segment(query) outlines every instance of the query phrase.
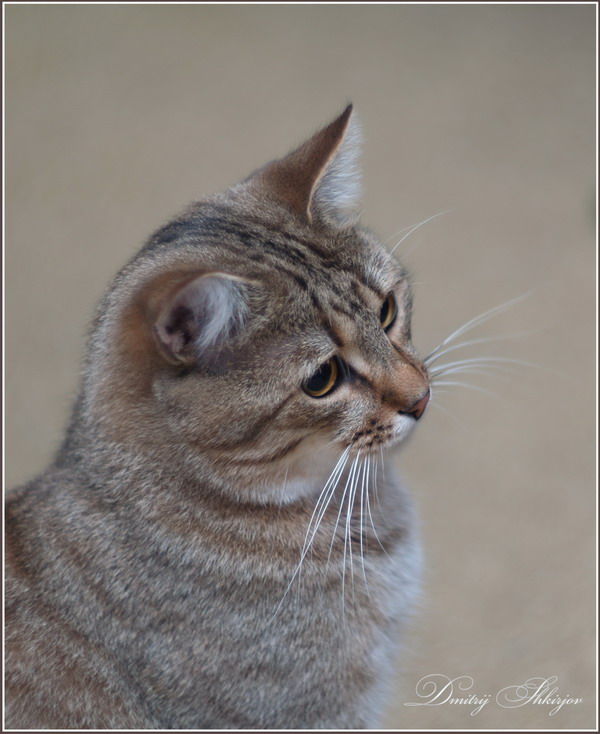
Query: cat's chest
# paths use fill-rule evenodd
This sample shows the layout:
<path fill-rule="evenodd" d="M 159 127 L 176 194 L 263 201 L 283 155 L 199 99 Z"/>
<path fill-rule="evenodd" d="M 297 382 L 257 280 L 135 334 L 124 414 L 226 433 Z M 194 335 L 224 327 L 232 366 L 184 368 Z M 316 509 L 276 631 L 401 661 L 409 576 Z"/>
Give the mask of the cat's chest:
<path fill-rule="evenodd" d="M 364 699 L 385 675 L 396 633 L 395 622 L 401 620 L 414 594 L 418 573 L 418 553 L 406 498 L 383 492 L 369 515 L 344 515 L 343 505 L 332 504 L 322 517 L 313 514 L 314 506 L 298 512 L 283 509 L 269 516 L 250 509 L 243 515 L 207 510 L 194 522 L 187 512 L 174 513 L 168 503 L 150 516 L 132 513 L 115 516 L 108 527 L 106 515 L 95 515 L 96 528 L 102 523 L 103 532 L 86 532 L 85 551 L 74 555 L 68 532 L 55 573 L 46 578 L 49 594 L 82 634 L 106 650 L 130 688 L 136 689 L 152 717 L 164 728 L 228 728 L 286 728 L 286 721 L 303 721 L 303 728 L 331 728 L 357 725 L 358 711 L 367 707 Z M 296 706 L 308 700 L 313 702 L 310 722 Z M 87 504 L 79 519 L 82 525 L 92 522 Z M 64 605 L 73 597 L 81 603 Z"/>
<path fill-rule="evenodd" d="M 231 533 L 226 544 L 212 531 L 160 554 L 147 553 L 139 560 L 137 612 L 127 617 L 131 632 L 119 650 L 131 676 L 147 691 L 154 710 L 168 712 L 165 725 L 199 728 L 230 718 L 230 725 L 239 728 L 251 726 L 254 706 L 263 726 L 283 726 L 298 700 L 314 700 L 315 720 L 306 723 L 321 727 L 336 721 L 327 719 L 327 712 L 337 706 L 347 711 L 377 685 L 389 662 L 395 624 L 402 616 L 414 593 L 418 563 L 413 538 L 396 523 L 375 523 L 370 532 L 355 519 L 346 526 L 338 521 L 342 514 L 332 506 L 332 512 L 324 516 L 309 548 L 305 548 L 309 517 L 297 534 L 273 533 L 260 544 L 252 533 Z M 249 719 L 236 719 L 241 709 Z"/>
<path fill-rule="evenodd" d="M 145 690 L 151 708 L 165 716 L 164 725 L 187 728 L 210 727 L 212 721 L 229 721 L 229 726 L 240 728 L 252 727 L 255 715 L 264 727 L 284 726 L 287 717 L 299 721 L 300 712 L 294 713 L 295 701 L 313 700 L 313 720 L 306 724 L 319 728 L 336 723 L 326 717 L 337 708 L 348 713 L 375 687 L 388 668 L 395 623 L 403 614 L 407 589 L 403 587 L 408 569 L 401 556 L 392 550 L 391 557 L 385 556 L 385 566 L 376 567 L 367 559 L 341 560 L 333 553 L 329 563 L 306 558 L 301 571 L 294 577 L 295 566 L 288 578 L 266 572 L 262 578 L 246 569 L 231 575 L 230 563 L 213 563 L 182 575 L 177 586 L 167 582 L 160 595 L 153 591 L 136 619 L 130 649 L 124 659 L 131 675 Z"/>
<path fill-rule="evenodd" d="M 345 639 L 356 628 L 366 629 L 384 625 L 395 609 L 397 593 L 412 575 L 412 541 L 401 528 L 369 529 L 354 520 L 341 528 L 335 518 L 326 518 L 313 536 L 311 529 L 288 542 L 270 537 L 263 540 L 261 547 L 251 538 L 231 537 L 225 546 L 208 533 L 192 547 L 176 546 L 170 551 L 145 549 L 127 570 L 136 591 L 127 597 L 127 603 L 138 610 L 130 618 L 133 629 L 175 640 L 178 646 L 187 634 L 192 658 L 195 639 L 199 641 L 197 655 L 204 651 L 204 637 L 216 645 L 234 632 L 244 637 L 244 644 L 275 651 L 278 644 L 285 646 L 284 636 L 291 630 L 311 644 L 317 640 Z"/>
<path fill-rule="evenodd" d="M 411 501 L 398 487 L 381 492 L 372 505 L 355 502 L 352 510 L 336 499 L 321 510 L 318 505 L 293 510 L 279 509 L 272 515 L 249 511 L 235 514 L 208 512 L 201 514 L 193 521 L 165 513 L 151 525 L 144 525 L 144 535 L 129 535 L 127 562 L 121 563 L 123 576 L 127 579 L 126 600 L 138 609 L 134 619 L 151 618 L 158 627 L 217 634 L 224 625 L 242 623 L 245 629 L 258 636 L 274 629 L 283 621 L 293 618 L 296 627 L 310 629 L 317 620 L 322 627 L 332 622 L 337 629 L 340 616 L 348 623 L 366 626 L 372 622 L 382 623 L 393 610 L 398 589 L 414 576 L 418 552 Z M 310 610 L 312 618 L 297 611 Z"/>

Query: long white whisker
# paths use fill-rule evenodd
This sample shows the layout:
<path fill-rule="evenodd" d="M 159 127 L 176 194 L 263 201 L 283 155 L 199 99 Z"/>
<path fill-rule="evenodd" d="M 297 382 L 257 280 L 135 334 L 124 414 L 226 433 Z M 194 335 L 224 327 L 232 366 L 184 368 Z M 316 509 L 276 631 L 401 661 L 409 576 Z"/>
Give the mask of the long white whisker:
<path fill-rule="evenodd" d="M 364 459 L 359 465 L 353 484 L 349 498 L 348 508 L 346 522 L 346 526 L 349 549 L 349 553 L 353 594 L 354 592 L 354 569 L 352 545 L 352 519 L 356 497 L 357 490 L 360 479 L 361 471 L 364 466 Z M 360 455 L 360 450 L 357 454 Z"/>
<path fill-rule="evenodd" d="M 388 243 L 403 232 L 425 223 L 426 222 L 422 222 L 418 225 L 410 224 L 400 229 L 394 233 L 383 242 L 383 246 L 387 246 Z M 433 216 L 438 216 L 448 212 L 441 212 Z"/>
<path fill-rule="evenodd" d="M 390 251 L 390 255 L 415 231 L 422 226 L 436 218 L 451 212 L 453 210 L 446 210 L 437 213 L 427 218 L 411 228 Z"/>
<path fill-rule="evenodd" d="M 310 546 L 322 518 L 321 509 L 324 513 L 329 502 L 329 497 L 325 497 L 326 492 L 333 493 L 338 480 L 346 465 L 348 456 L 351 450 L 351 446 L 348 446 L 342 454 L 324 487 L 320 494 L 309 522 L 302 550 L 301 557 L 302 560 L 307 550 L 307 543 L 313 520 L 319 509 L 319 516 L 315 524 L 315 528 L 308 544 Z M 318 508 L 322 502 L 322 508 Z"/>
<path fill-rule="evenodd" d="M 452 413 L 439 402 L 434 402 L 436 403 L 432 403 L 432 407 L 438 408 L 447 415 L 460 426 L 463 428 L 466 428 L 465 424 L 462 422 Z"/>
<path fill-rule="evenodd" d="M 381 445 L 380 447 L 381 465 L 382 475 L 384 486 L 386 482 L 385 475 L 385 461 L 383 452 L 383 448 Z M 378 464 L 375 460 L 375 480 L 377 479 L 377 474 Z M 375 481 L 375 487 L 377 488 L 377 481 Z"/>
<path fill-rule="evenodd" d="M 338 526 L 346 495 L 348 486 L 352 487 L 354 479 L 354 473 L 360 458 L 360 450 L 353 461 L 340 503 L 339 510 L 333 532 L 327 563 L 328 564 L 330 559 L 337 531 Z M 344 534 L 344 549 L 342 565 L 342 587 L 341 591 L 342 611 L 342 616 L 345 622 L 345 586 L 346 564 L 346 553 L 347 549 L 346 540 L 346 531 Z M 348 496 L 348 502 L 350 505 L 350 493 Z"/>
<path fill-rule="evenodd" d="M 359 453 L 353 459 L 340 501 L 339 508 L 335 523 L 331 542 L 328 555 L 327 563 L 329 563 L 331 556 L 336 535 L 337 529 L 343 508 L 344 501 L 347 491 L 353 480 L 353 476 L 359 459 Z"/>
<path fill-rule="evenodd" d="M 430 373 L 431 380 L 434 381 L 442 377 L 461 372 L 487 375 L 491 374 L 495 375 L 499 372 L 508 373 L 512 375 L 519 374 L 519 370 L 512 366 L 501 365 L 485 363 L 469 364 L 443 369 Z"/>
<path fill-rule="evenodd" d="M 360 551 L 363 575 L 366 591 L 370 599 L 370 592 L 366 574 L 365 564 L 364 533 L 364 504 L 365 486 L 368 492 L 367 474 L 366 472 L 367 468 L 367 463 L 365 459 L 362 465 L 362 478 L 360 494 Z"/>
<path fill-rule="evenodd" d="M 442 341 L 425 359 L 426 363 L 439 353 L 442 348 L 462 334 L 480 325 L 495 315 L 504 311 L 512 306 L 528 297 L 531 294 L 528 292 L 486 311 L 470 320 L 456 330 Z"/>
<path fill-rule="evenodd" d="M 380 540 L 376 530 L 371 511 L 370 504 L 369 494 L 368 490 L 366 495 L 367 501 L 367 511 L 373 531 L 375 537 L 378 543 L 385 554 L 389 559 L 389 555 Z M 376 483 L 374 486 L 374 491 L 376 491 Z M 367 458 L 370 464 L 370 457 Z M 376 468 L 376 462 L 375 464 L 375 470 Z"/>
<path fill-rule="evenodd" d="M 374 481 L 373 485 L 374 493 L 374 498 L 377 505 L 377 508 L 382 518 L 384 517 L 379 498 L 379 490 L 378 492 L 379 485 L 378 476 L 379 466 L 379 462 L 374 457 Z M 384 465 L 383 450 L 380 446 L 381 456 L 381 466 L 382 476 L 385 484 L 385 469 Z"/>
<path fill-rule="evenodd" d="M 446 354 L 461 348 L 478 344 L 493 342 L 504 340 L 515 339 L 524 336 L 528 336 L 536 332 L 528 331 L 523 331 L 507 335 L 503 335 L 487 337 L 483 337 L 469 340 L 452 345 L 431 357 L 425 358 L 424 362 L 428 367 Z"/>
<path fill-rule="evenodd" d="M 399 235 L 409 229 L 415 226 L 414 224 L 410 224 L 401 228 L 395 232 L 391 235 L 382 243 L 384 247 L 392 240 L 396 238 Z"/>
<path fill-rule="evenodd" d="M 313 542 L 327 508 L 337 486 L 338 481 L 345 467 L 352 446 L 348 446 L 344 451 L 338 460 L 317 500 L 307 528 L 299 562 L 297 570 L 299 585 L 301 580 L 301 574 L 304 560 L 309 551 L 312 547 Z M 312 523 L 317 513 L 316 520 L 310 536 Z M 298 593 L 301 590 L 298 586 Z"/>
<path fill-rule="evenodd" d="M 310 520 L 304 544 L 299 562 L 269 623 L 269 626 L 278 613 L 295 579 L 300 572 L 304 560 L 312 544 L 320 523 L 346 464 L 352 446 L 349 446 L 342 454 L 319 496 L 318 500 Z M 312 521 L 319 505 L 323 499 L 323 508 L 316 522 L 311 538 L 307 545 L 307 538 L 310 532 Z M 328 489 L 329 488 L 328 494 L 326 499 L 323 498 Z"/>
<path fill-rule="evenodd" d="M 512 375 L 518 374 L 517 370 L 513 368 L 494 364 L 485 364 L 481 365 L 467 365 L 439 371 L 430 375 L 434 383 L 438 377 L 445 377 L 454 374 L 475 374 L 488 375 L 493 374 L 496 379 L 508 379 L 502 375 L 498 375 L 497 372 L 503 372 Z"/>
<path fill-rule="evenodd" d="M 348 494 L 348 500 L 345 523 L 344 540 L 344 549 L 343 570 L 344 568 L 342 587 L 342 598 L 344 601 L 344 583 L 346 553 L 348 549 L 349 554 L 352 588 L 354 594 L 354 570 L 352 544 L 351 531 L 351 515 L 352 513 L 358 476 L 360 475 L 360 470 L 362 465 L 359 461 L 356 475 L 353 477 L 353 481 Z M 358 456 L 361 454 L 359 450 Z"/>
<path fill-rule="evenodd" d="M 447 368 L 451 368 L 459 366 L 464 366 L 472 364 L 476 365 L 495 364 L 510 364 L 529 367 L 536 367 L 535 364 L 521 360 L 510 358 L 495 356 L 483 356 L 459 360 L 437 366 L 430 374 L 435 374 Z"/>
<path fill-rule="evenodd" d="M 471 384 L 458 381 L 441 381 L 436 385 L 445 386 L 459 386 L 468 388 L 497 398 L 499 397 L 497 394 L 485 389 Z"/>

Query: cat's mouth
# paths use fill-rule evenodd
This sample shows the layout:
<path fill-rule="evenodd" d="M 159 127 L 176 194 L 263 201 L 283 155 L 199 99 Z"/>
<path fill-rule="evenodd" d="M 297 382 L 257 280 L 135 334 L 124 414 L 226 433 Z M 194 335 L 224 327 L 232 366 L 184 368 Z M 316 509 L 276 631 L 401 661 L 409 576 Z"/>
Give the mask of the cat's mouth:
<path fill-rule="evenodd" d="M 412 414 L 404 413 L 396 415 L 391 422 L 385 423 L 372 419 L 367 428 L 355 433 L 352 439 L 352 447 L 363 452 L 373 452 L 399 444 L 406 440 L 413 430 L 417 420 Z"/>

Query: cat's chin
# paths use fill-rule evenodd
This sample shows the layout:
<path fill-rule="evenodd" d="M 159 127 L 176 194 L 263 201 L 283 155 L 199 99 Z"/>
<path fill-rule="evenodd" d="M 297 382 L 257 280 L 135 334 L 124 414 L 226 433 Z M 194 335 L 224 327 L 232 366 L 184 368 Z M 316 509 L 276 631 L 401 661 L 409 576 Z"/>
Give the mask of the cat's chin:
<path fill-rule="evenodd" d="M 416 418 L 409 414 L 401 414 L 403 415 L 398 415 L 393 424 L 392 433 L 389 443 L 384 448 L 393 446 L 397 447 L 406 441 L 413 431 L 416 425 Z"/>
<path fill-rule="evenodd" d="M 353 453 L 360 453 L 361 455 L 378 454 L 384 449 L 396 448 L 403 444 L 409 437 L 412 433 L 417 421 L 411 414 L 403 413 L 394 416 L 390 423 L 384 426 L 378 426 L 378 431 L 362 431 L 357 434 L 352 442 Z"/>
<path fill-rule="evenodd" d="M 272 482 L 267 481 L 253 493 L 255 500 L 267 503 L 276 502 L 283 505 L 292 503 L 304 497 L 321 491 L 325 482 L 336 464 L 349 449 L 349 445 L 342 440 L 338 442 L 328 442 L 324 447 L 322 437 L 313 436 L 303 441 L 295 452 L 295 456 L 287 464 L 284 480 L 278 475 Z M 406 442 L 412 433 L 417 422 L 413 415 L 401 414 L 396 416 L 383 437 L 379 440 L 373 440 L 368 443 L 353 442 L 346 468 L 350 465 L 352 456 L 379 455 L 382 449 L 398 448 Z"/>
<path fill-rule="evenodd" d="M 307 496 L 320 492 L 325 482 L 344 451 L 345 446 L 341 443 L 324 440 L 322 435 L 311 435 L 302 440 L 295 450 L 285 457 L 272 472 L 265 473 L 259 480 L 246 485 L 243 499 L 249 499 L 260 504 L 269 504 L 274 503 L 284 505 L 293 503 Z"/>

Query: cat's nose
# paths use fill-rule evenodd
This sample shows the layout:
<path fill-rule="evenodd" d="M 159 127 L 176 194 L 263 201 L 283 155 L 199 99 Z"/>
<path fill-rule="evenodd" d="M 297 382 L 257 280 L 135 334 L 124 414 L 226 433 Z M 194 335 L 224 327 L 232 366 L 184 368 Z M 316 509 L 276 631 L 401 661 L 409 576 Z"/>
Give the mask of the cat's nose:
<path fill-rule="evenodd" d="M 423 414 L 425 410 L 430 399 L 431 392 L 428 387 L 423 396 L 412 406 L 410 410 L 404 411 L 400 411 L 413 415 L 418 420 Z"/>

